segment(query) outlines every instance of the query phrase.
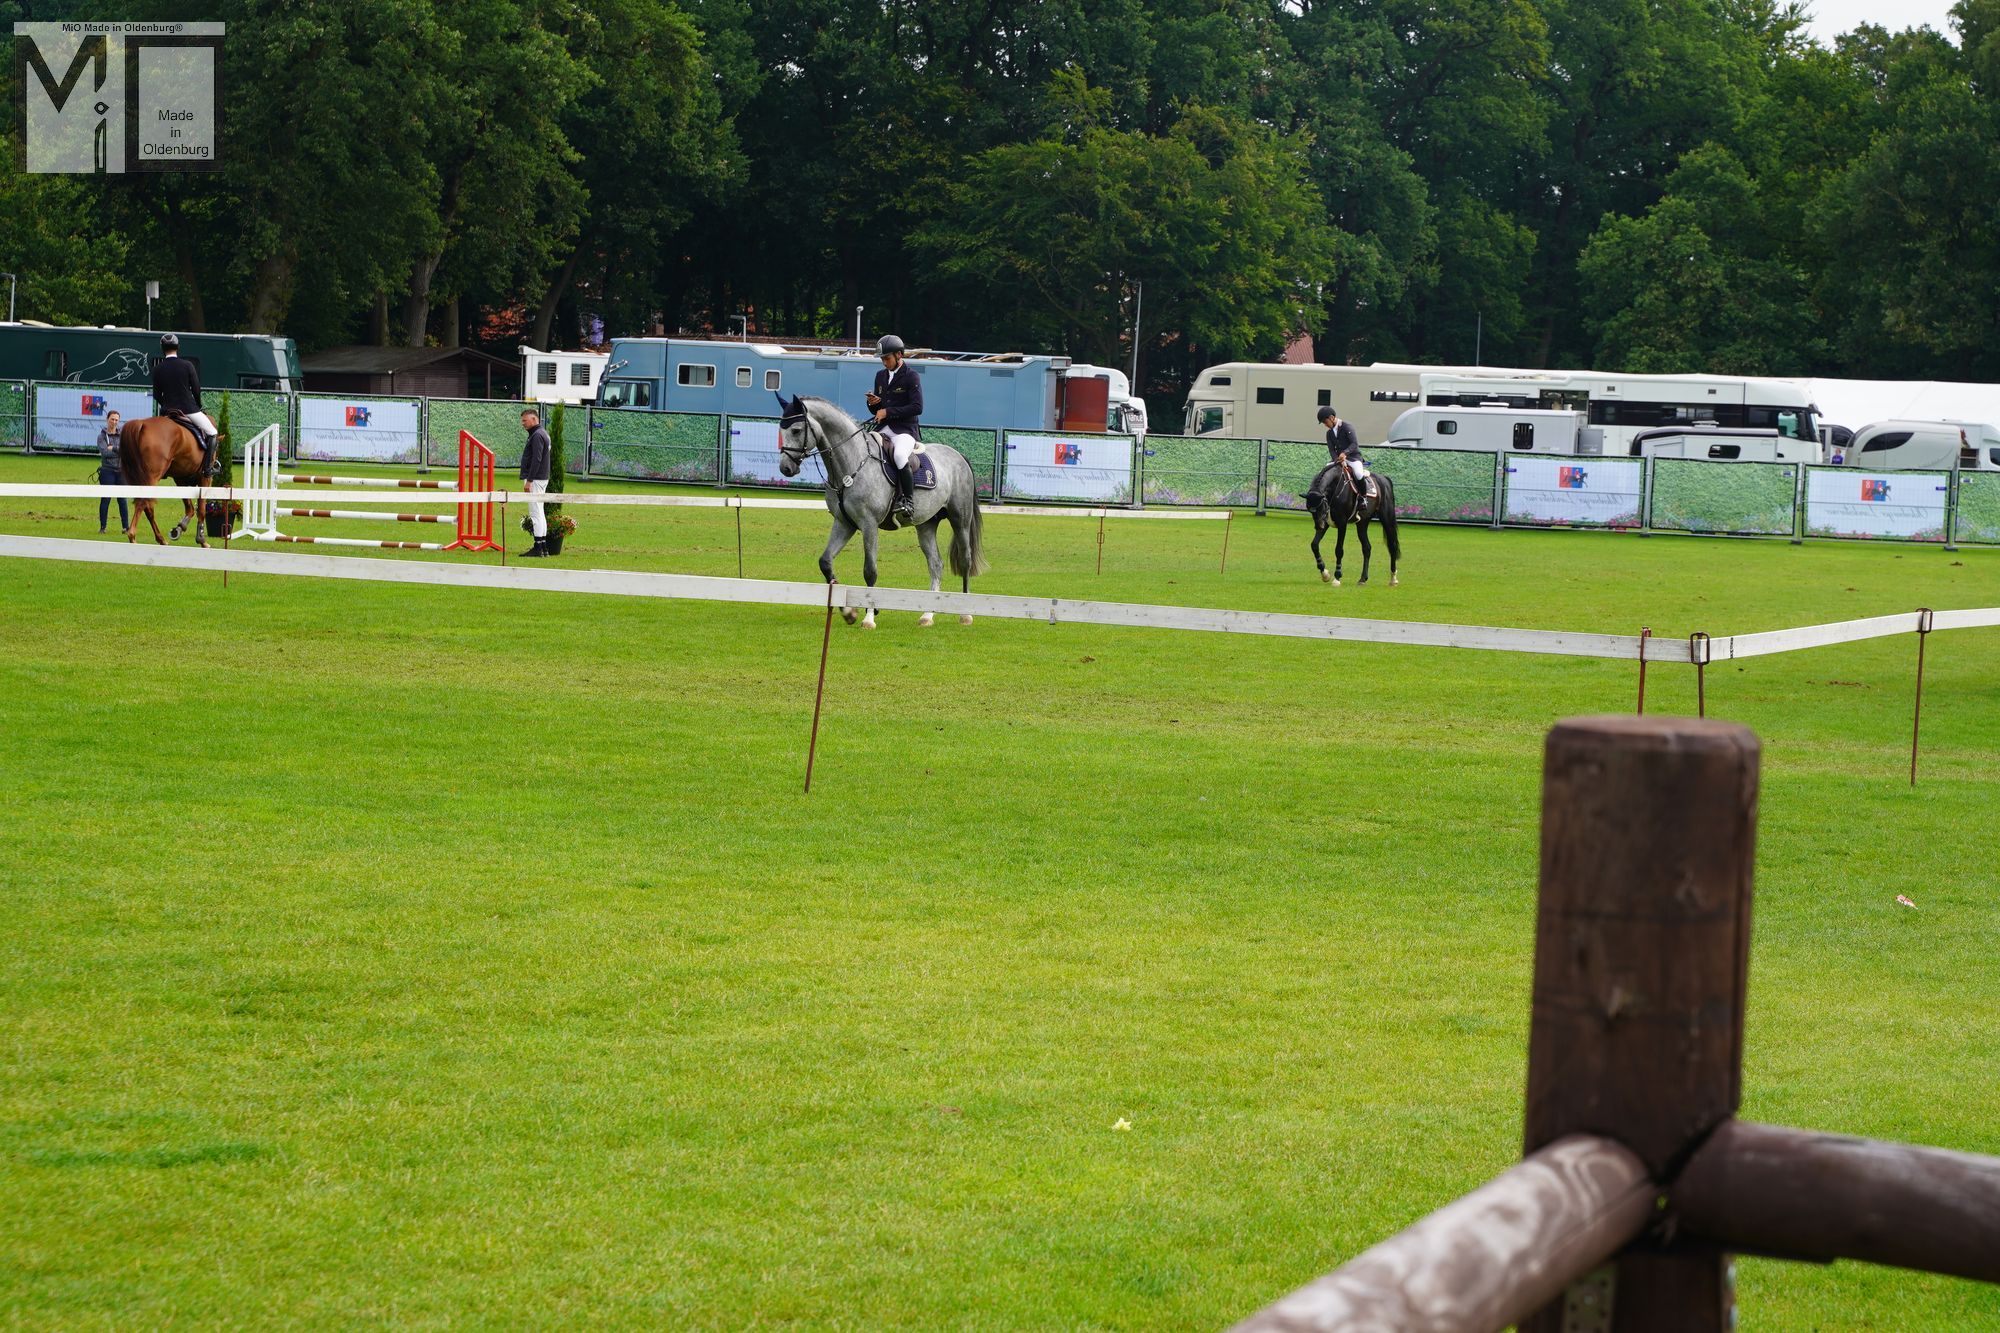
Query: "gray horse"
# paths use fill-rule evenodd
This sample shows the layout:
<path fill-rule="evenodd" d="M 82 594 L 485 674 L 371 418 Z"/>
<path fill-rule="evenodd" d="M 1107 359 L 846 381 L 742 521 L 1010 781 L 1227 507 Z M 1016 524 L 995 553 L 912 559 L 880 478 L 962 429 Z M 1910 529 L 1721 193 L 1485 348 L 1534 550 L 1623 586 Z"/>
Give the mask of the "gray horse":
<path fill-rule="evenodd" d="M 876 586 L 879 530 L 897 525 L 892 515 L 897 491 L 880 466 L 884 444 L 877 432 L 857 423 L 834 403 L 816 397 L 779 397 L 783 413 L 780 423 L 780 470 L 787 478 L 798 475 L 806 457 L 817 454 L 827 477 L 825 499 L 833 520 L 830 537 L 818 565 L 829 584 L 835 582 L 834 559 L 858 530 L 863 535 L 865 583 Z M 929 567 L 931 592 L 939 592 L 942 566 L 937 540 L 938 521 L 948 518 L 952 526 L 951 565 L 969 592 L 969 577 L 985 572 L 976 481 L 970 465 L 959 452 L 940 443 L 923 446 L 936 471 L 936 488 L 916 491 L 913 525 Z M 872 606 L 860 620 L 864 628 L 876 627 Z M 925 611 L 917 622 L 926 628 L 933 623 L 933 612 Z M 843 609 L 844 618 L 852 625 L 857 617 L 853 609 Z M 972 616 L 961 614 L 960 623 L 971 624 Z"/>

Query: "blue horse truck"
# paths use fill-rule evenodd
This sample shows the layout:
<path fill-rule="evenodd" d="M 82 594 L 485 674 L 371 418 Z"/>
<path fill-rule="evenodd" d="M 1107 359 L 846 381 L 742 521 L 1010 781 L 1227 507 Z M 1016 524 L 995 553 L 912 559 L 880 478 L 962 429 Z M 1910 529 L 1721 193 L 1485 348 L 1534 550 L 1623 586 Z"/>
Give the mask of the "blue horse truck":
<path fill-rule="evenodd" d="M 870 351 L 717 340 L 626 338 L 613 340 L 597 394 L 599 406 L 744 417 L 779 416 L 777 394 L 823 397 L 860 419 L 881 362 Z M 920 349 L 911 354 L 908 364 L 922 376 L 926 424 L 994 430 L 1055 430 L 1102 433 L 1107 429 L 1108 386 L 1104 378 L 1067 379 L 1068 356 L 936 352 Z"/>

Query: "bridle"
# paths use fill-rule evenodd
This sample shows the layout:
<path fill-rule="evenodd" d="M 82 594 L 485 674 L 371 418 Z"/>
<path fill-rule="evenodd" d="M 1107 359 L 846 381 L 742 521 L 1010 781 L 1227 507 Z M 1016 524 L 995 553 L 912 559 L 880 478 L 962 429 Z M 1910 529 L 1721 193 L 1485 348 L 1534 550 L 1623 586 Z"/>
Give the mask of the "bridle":
<path fill-rule="evenodd" d="M 816 455 L 820 457 L 826 472 L 828 486 L 838 494 L 843 494 L 860 474 L 860 468 L 843 479 L 836 478 L 834 469 L 824 465 L 833 459 L 833 450 L 866 431 L 870 422 L 864 421 L 841 440 L 828 443 L 824 432 L 809 412 L 802 410 L 795 417 L 787 416 L 780 419 L 780 438 L 779 453 L 801 468 L 806 458 Z M 786 435 L 787 427 L 794 422 L 803 422 L 806 435 L 806 448 L 795 450 Z M 819 437 L 816 442 L 813 437 L 816 432 Z"/>

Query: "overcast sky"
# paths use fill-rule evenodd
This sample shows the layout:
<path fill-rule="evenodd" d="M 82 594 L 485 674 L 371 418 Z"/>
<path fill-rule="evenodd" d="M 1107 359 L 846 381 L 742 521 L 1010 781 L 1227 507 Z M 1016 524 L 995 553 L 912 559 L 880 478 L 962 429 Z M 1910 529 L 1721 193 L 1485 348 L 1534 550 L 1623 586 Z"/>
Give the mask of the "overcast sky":
<path fill-rule="evenodd" d="M 1819 42 L 1830 47 L 1836 37 L 1866 22 L 1872 22 L 1894 31 L 1917 26 L 1928 26 L 1955 41 L 1956 35 L 1947 18 L 1953 0 L 1900 0 L 1893 4 L 1877 0 L 1807 0 L 1813 16 L 1809 31 Z"/>

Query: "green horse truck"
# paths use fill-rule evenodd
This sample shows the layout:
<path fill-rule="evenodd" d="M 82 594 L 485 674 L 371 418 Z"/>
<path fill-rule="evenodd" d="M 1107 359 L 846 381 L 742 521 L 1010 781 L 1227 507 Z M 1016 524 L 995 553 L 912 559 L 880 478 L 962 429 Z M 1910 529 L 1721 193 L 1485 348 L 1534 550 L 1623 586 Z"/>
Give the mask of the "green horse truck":
<path fill-rule="evenodd" d="M 34 321 L 0 322 L 0 379 L 150 388 L 152 363 L 159 357 L 161 331 L 112 326 L 59 327 Z M 301 388 L 299 359 L 292 339 L 265 335 L 178 332 L 181 356 L 195 364 L 205 389 L 294 392 Z"/>

